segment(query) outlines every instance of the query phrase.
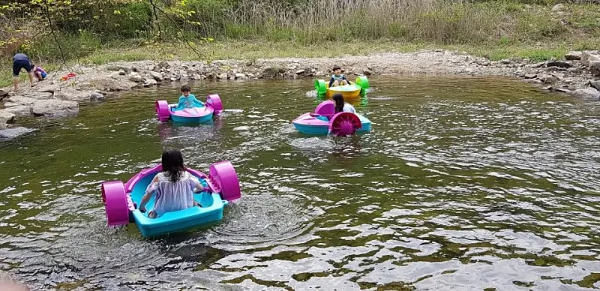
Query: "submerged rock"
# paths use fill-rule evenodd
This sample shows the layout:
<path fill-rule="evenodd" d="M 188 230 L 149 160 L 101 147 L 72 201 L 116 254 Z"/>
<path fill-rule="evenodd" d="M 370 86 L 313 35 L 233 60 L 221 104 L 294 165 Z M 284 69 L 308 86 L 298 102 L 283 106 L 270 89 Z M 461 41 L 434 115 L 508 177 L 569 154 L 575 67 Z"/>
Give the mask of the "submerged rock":
<path fill-rule="evenodd" d="M 597 89 L 593 88 L 589 87 L 591 88 L 579 89 L 576 90 L 571 93 L 574 97 L 587 100 L 599 100 L 600 98 L 600 93 Z"/>
<path fill-rule="evenodd" d="M 12 113 L 7 111 L 4 109 L 5 110 L 0 110 L 0 129 L 5 129 L 7 126 L 7 124 L 12 123 L 14 120 L 15 114 Z"/>
<path fill-rule="evenodd" d="M 0 130 L 0 141 L 4 141 L 13 139 L 28 133 L 35 131 L 35 129 L 33 129 L 22 127 L 13 127 L 15 128 L 11 128 Z"/>

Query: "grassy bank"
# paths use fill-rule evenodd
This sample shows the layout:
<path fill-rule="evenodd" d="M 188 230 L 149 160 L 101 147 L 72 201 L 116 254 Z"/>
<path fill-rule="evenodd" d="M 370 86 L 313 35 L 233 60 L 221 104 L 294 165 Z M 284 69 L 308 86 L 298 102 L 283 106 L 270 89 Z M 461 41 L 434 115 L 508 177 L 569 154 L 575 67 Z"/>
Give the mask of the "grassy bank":
<path fill-rule="evenodd" d="M 562 57 L 568 50 L 597 49 L 600 45 L 600 10 L 597 4 L 566 4 L 560 9 L 552 9 L 556 1 L 476 1 L 472 2 L 443 0 L 359 0 L 342 1 L 320 0 L 284 1 L 254 0 L 191 0 L 170 2 L 172 6 L 159 8 L 166 13 L 151 14 L 145 1 L 123 1 L 101 0 L 102 4 L 111 3 L 112 14 L 130 16 L 137 13 L 135 18 L 102 16 L 86 18 L 107 23 L 89 23 L 84 27 L 71 20 L 58 17 L 55 26 L 62 25 L 56 36 L 46 33 L 26 41 L 19 48 L 47 67 L 54 68 L 65 58 L 70 63 L 97 64 L 121 60 L 131 61 L 148 59 L 165 60 L 178 59 L 182 60 L 249 59 L 276 57 L 308 57 L 350 55 L 358 55 L 379 52 L 407 52 L 427 48 L 436 48 L 462 51 L 494 60 L 515 57 L 543 60 Z M 10 69 L 0 72 L 0 87 L 10 83 Z M 10 52 L 5 51 L 3 67 L 10 68 Z M 14 38 L 21 41 L 26 37 Z"/>

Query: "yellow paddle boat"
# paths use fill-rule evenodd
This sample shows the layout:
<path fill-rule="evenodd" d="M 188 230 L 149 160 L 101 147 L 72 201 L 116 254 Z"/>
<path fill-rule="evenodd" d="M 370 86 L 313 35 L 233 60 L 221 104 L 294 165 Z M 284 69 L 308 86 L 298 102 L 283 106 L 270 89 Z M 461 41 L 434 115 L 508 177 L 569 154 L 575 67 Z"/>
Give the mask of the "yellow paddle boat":
<path fill-rule="evenodd" d="M 354 83 L 347 85 L 329 87 L 329 83 L 322 79 L 317 79 L 315 82 L 315 88 L 317 93 L 320 97 L 325 96 L 329 99 L 331 99 L 333 95 L 340 92 L 345 100 L 353 100 L 365 95 L 366 91 L 369 87 L 369 83 L 366 76 L 359 76 Z"/>

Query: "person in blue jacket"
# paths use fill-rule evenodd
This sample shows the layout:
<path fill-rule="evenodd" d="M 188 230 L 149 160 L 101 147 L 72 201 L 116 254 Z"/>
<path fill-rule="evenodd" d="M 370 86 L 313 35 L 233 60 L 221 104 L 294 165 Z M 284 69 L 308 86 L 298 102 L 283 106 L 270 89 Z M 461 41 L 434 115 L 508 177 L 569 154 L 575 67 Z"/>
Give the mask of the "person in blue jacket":
<path fill-rule="evenodd" d="M 185 108 L 202 107 L 204 106 L 204 103 L 196 99 L 194 95 L 190 93 L 191 89 L 189 85 L 184 85 L 181 87 L 181 91 L 182 95 L 179 98 L 178 104 L 175 110 L 180 110 Z"/>
<path fill-rule="evenodd" d="M 336 66 L 333 67 L 333 74 L 331 78 L 329 83 L 329 87 L 348 85 L 350 84 L 350 82 L 342 73 L 341 67 L 340 67 L 336 65 Z"/>
<path fill-rule="evenodd" d="M 33 80 L 33 73 L 31 63 L 29 57 L 25 54 L 21 53 L 17 53 L 13 58 L 13 81 L 14 91 L 17 92 L 18 90 L 18 84 L 20 71 L 24 68 L 27 72 L 29 77 L 31 87 L 35 86 L 34 85 Z"/>

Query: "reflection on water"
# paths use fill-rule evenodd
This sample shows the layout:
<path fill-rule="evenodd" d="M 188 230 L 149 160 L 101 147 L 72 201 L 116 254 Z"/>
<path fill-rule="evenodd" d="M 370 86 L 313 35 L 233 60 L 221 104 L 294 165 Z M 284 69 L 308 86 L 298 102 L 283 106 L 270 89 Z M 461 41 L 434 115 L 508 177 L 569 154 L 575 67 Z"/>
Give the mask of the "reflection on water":
<path fill-rule="evenodd" d="M 153 99 L 179 95 L 176 87 L 144 91 L 84 108 L 79 117 L 62 121 L 16 141 L 0 145 L 0 267 L 40 290 L 188 290 L 412 290 L 582 290 L 600 288 L 599 185 L 600 106 L 542 93 L 523 84 L 504 79 L 482 78 L 376 78 L 370 82 L 377 87 L 357 109 L 373 121 L 373 132 L 349 138 L 311 137 L 296 133 L 289 120 L 314 109 L 315 103 L 307 95 L 311 81 L 203 83 L 195 86 L 196 95 L 218 91 L 227 110 L 212 123 L 193 127 L 157 122 L 153 115 Z M 192 231 L 158 239 L 143 239 L 133 224 L 119 229 L 107 229 L 98 186 L 104 180 L 126 180 L 140 169 L 157 163 L 163 147 L 181 148 L 189 166 L 205 171 L 210 164 L 227 158 L 237 167 L 244 198 L 226 209 L 224 221 Z"/>

